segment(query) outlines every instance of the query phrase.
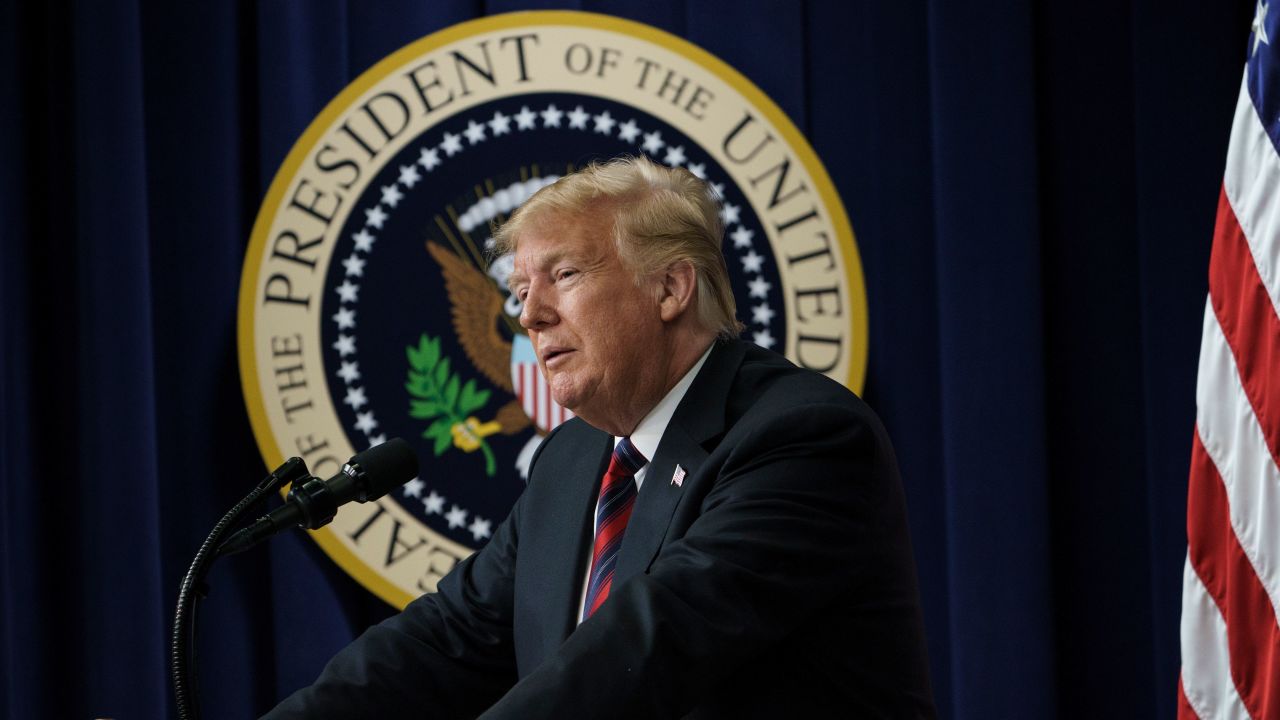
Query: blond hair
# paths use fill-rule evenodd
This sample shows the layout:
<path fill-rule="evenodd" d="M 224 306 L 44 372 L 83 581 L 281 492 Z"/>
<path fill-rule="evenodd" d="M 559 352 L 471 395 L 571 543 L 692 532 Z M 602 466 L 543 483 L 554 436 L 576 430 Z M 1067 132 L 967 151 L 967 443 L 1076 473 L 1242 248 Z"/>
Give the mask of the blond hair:
<path fill-rule="evenodd" d="M 544 188 L 528 199 L 495 234 L 495 252 L 499 255 L 515 252 L 521 232 L 541 217 L 551 213 L 579 215 L 595 211 L 614 212 L 613 237 L 623 263 L 636 274 L 636 282 L 676 263 L 690 262 L 698 279 L 696 309 L 701 325 L 725 338 L 735 338 L 743 327 L 736 317 L 736 307 L 721 246 L 723 233 L 719 203 L 709 185 L 685 169 L 664 167 L 644 157 L 623 156 L 604 162 L 594 162 Z"/>

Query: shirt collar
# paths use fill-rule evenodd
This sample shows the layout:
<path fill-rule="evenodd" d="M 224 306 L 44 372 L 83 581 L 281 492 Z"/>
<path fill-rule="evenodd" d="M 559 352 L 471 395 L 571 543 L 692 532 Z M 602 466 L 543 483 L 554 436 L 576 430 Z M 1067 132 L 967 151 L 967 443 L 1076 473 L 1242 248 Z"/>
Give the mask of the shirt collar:
<path fill-rule="evenodd" d="M 676 409 L 707 359 L 715 343 L 712 343 L 699 359 L 681 379 L 647 415 L 643 418 L 630 437 L 632 443 L 646 459 L 652 460 L 662 437 Z M 621 439 L 615 437 L 615 445 Z"/>

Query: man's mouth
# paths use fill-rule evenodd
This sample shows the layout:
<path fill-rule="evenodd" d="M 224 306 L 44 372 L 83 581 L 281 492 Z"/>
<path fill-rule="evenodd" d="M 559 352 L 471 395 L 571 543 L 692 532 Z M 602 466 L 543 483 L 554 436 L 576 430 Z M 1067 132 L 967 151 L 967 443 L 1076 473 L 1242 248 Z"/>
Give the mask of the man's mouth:
<path fill-rule="evenodd" d="M 545 366 L 552 367 L 560 359 L 565 357 L 572 352 L 572 349 L 558 346 L 551 346 L 544 349 L 542 353 L 542 359 Z"/>

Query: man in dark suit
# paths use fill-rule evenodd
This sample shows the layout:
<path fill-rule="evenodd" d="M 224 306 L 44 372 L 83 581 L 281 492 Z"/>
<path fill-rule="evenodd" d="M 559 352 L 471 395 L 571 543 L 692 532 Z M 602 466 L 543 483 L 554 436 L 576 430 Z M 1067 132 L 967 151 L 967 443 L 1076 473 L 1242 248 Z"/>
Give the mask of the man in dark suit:
<path fill-rule="evenodd" d="M 499 249 L 515 254 L 510 285 L 554 399 L 578 416 L 548 435 L 532 461 L 528 487 L 490 542 L 397 616 L 369 630 L 330 662 L 315 685 L 291 696 L 268 717 L 720 718 L 841 716 L 911 718 L 933 716 L 915 576 L 898 473 L 890 442 L 875 415 L 847 388 L 734 338 L 740 332 L 723 258 L 718 206 L 707 186 L 688 172 L 664 168 L 639 157 L 592 166 L 537 193 L 499 232 Z"/>

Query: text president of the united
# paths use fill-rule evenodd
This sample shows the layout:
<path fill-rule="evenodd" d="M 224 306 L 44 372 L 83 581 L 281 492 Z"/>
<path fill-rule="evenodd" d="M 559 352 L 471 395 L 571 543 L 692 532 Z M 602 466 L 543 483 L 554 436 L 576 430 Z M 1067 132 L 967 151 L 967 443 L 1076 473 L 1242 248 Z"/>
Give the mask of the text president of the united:
<path fill-rule="evenodd" d="M 916 579 L 896 461 L 886 433 L 869 407 L 841 385 L 741 340 L 724 259 L 717 202 L 707 185 L 685 170 L 661 167 L 643 158 L 625 158 L 590 166 L 543 189 L 523 205 L 497 234 L 499 251 L 514 254 L 509 286 L 523 304 L 520 323 L 528 332 L 554 399 L 578 416 L 549 434 L 532 460 L 528 487 L 489 543 L 401 613 L 372 628 L 332 659 L 315 684 L 286 699 L 269 717 L 657 718 L 933 717 Z"/>

